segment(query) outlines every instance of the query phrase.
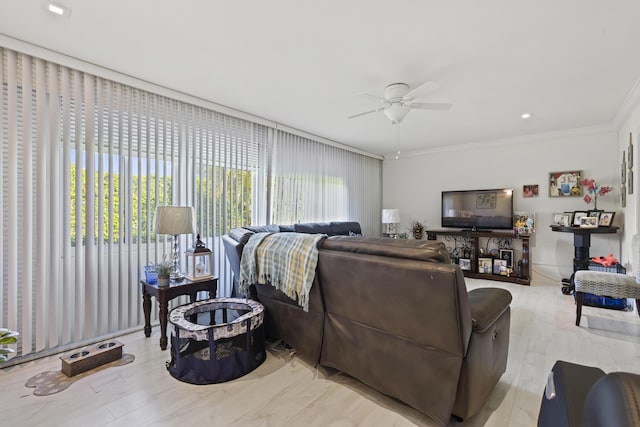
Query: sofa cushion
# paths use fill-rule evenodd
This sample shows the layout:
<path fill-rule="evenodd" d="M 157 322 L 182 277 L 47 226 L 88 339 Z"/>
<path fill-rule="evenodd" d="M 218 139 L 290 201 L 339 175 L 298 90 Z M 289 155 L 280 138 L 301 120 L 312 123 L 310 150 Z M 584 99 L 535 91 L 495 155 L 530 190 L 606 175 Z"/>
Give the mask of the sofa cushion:
<path fill-rule="evenodd" d="M 329 223 L 298 223 L 294 225 L 295 232 L 301 233 L 312 234 L 327 234 L 327 235 L 331 234 L 331 228 Z"/>
<path fill-rule="evenodd" d="M 582 416 L 584 426 L 606 426 L 610 427 L 635 426 L 640 425 L 640 384 L 640 375 L 627 372 L 614 372 L 602 377 L 590 388 L 584 401 L 584 406 Z"/>
<path fill-rule="evenodd" d="M 330 222 L 330 231 L 331 231 L 330 235 L 334 236 L 341 235 L 349 235 L 347 236 L 356 235 L 362 235 L 362 231 L 359 222 L 340 221 L 342 222 Z"/>
<path fill-rule="evenodd" d="M 237 228 L 230 230 L 230 231 L 228 235 L 234 240 L 244 246 L 248 241 L 250 237 L 254 234 L 254 232 L 245 228 Z"/>
<path fill-rule="evenodd" d="M 326 240 L 322 246 L 324 249 L 372 255 L 376 255 L 407 259 L 440 263 L 450 263 L 450 257 L 443 242 L 435 241 L 380 238 L 333 236 Z"/>
<path fill-rule="evenodd" d="M 255 233 L 265 232 L 276 233 L 281 231 L 279 226 L 277 225 L 261 225 L 259 226 L 255 226 L 243 227 L 248 230 L 252 231 Z"/>

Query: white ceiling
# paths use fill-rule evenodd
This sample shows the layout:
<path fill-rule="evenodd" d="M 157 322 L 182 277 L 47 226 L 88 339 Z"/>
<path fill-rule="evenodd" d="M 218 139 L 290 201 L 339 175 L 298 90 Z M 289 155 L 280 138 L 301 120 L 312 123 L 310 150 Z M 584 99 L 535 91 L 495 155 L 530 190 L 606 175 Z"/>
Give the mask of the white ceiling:
<path fill-rule="evenodd" d="M 53 16 L 43 9 L 41 0 L 0 0 L 0 33 L 83 60 L 376 154 L 415 150 L 591 126 L 610 124 L 640 76 L 640 2 L 636 0 L 483 0 L 384 0 L 225 0 L 59 0 L 73 11 L 69 19 Z M 411 111 L 398 128 L 380 112 L 351 120 L 345 117 L 378 106 L 358 93 L 382 94 L 386 84 L 402 81 L 414 87 L 431 79 L 441 86 L 423 99 L 429 102 L 452 102 L 450 111 Z M 525 110 L 535 114 L 526 122 L 519 117 Z"/>

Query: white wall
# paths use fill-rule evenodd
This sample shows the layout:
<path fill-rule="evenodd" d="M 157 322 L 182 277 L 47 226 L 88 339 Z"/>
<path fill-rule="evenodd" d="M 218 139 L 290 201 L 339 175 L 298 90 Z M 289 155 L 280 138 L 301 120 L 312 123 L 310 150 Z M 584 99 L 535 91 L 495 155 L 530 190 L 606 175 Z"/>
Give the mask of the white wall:
<path fill-rule="evenodd" d="M 440 229 L 441 190 L 514 188 L 514 210 L 535 213 L 536 233 L 531 242 L 531 259 L 534 273 L 533 280 L 546 280 L 559 281 L 561 277 L 567 277 L 572 273 L 573 245 L 573 234 L 552 232 L 549 227 L 553 212 L 590 209 L 579 197 L 549 198 L 548 174 L 555 171 L 582 170 L 584 177 L 593 178 L 603 185 L 615 186 L 615 191 L 598 200 L 598 208 L 617 212 L 613 225 L 623 225 L 625 221 L 620 204 L 620 168 L 617 132 L 607 127 L 597 127 L 484 143 L 470 144 L 463 147 L 434 149 L 421 153 L 403 154 L 400 159 L 386 159 L 383 164 L 383 208 L 400 208 L 401 222 L 398 232 L 405 232 L 411 219 L 427 220 L 427 228 Z M 614 254 L 617 259 L 621 257 L 620 237 L 622 232 L 617 235 L 598 235 L 592 237 L 591 256 Z M 522 198 L 522 185 L 539 184 L 539 196 L 531 198 Z"/>
<path fill-rule="evenodd" d="M 637 217 L 640 212 L 640 199 L 637 195 L 640 188 L 638 185 L 640 173 L 639 155 L 640 145 L 640 103 L 633 110 L 625 122 L 620 126 L 617 137 L 618 147 L 618 168 L 619 172 L 623 153 L 627 155 L 631 133 L 632 137 L 633 149 L 633 166 L 634 184 L 633 194 L 627 194 L 627 198 L 625 212 L 625 223 L 624 221 L 625 233 L 622 241 L 623 247 L 623 252 L 626 256 L 623 259 L 627 268 L 632 270 L 636 273 L 640 273 L 640 266 L 632 264 L 631 238 L 640 231 L 640 218 Z"/>

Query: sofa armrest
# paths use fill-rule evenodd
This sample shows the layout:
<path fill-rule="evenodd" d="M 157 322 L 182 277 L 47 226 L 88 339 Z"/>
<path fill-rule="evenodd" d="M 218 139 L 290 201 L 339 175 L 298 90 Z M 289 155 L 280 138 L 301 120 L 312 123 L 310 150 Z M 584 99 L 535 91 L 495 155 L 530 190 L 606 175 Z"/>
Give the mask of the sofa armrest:
<path fill-rule="evenodd" d="M 597 381 L 589 391 L 585 399 L 582 417 L 585 421 L 584 425 L 595 426 L 620 427 L 625 426 L 640 426 L 640 375 L 623 372 L 615 372 L 604 376 Z"/>
<path fill-rule="evenodd" d="M 539 412 L 537 427 L 577 427 L 582 426 L 584 400 L 592 386 L 605 375 L 604 371 L 596 367 L 586 366 L 558 360 L 554 365 L 547 381 Z"/>
<path fill-rule="evenodd" d="M 468 297 L 472 320 L 472 332 L 482 332 L 489 328 L 509 307 L 512 300 L 512 296 L 510 292 L 506 290 L 497 288 L 479 288 L 469 292 Z"/>

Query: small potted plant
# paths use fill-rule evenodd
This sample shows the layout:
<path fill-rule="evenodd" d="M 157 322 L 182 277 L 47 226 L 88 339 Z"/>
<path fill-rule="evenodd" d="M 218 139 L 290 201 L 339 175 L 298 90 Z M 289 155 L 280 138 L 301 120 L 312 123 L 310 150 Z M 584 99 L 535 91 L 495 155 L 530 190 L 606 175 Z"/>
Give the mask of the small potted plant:
<path fill-rule="evenodd" d="M 165 286 L 169 286 L 169 281 L 170 275 L 174 270 L 175 265 L 173 261 L 168 260 L 164 260 L 158 263 L 153 266 L 158 276 L 158 286 L 160 287 Z"/>
<path fill-rule="evenodd" d="M 412 234 L 414 238 L 414 239 L 418 240 L 422 239 L 426 230 L 426 226 L 425 226 L 424 222 L 421 222 L 415 219 L 413 219 L 410 223 L 409 230 Z"/>
<path fill-rule="evenodd" d="M 15 352 L 12 348 L 7 348 L 6 345 L 16 343 L 19 333 L 5 328 L 0 328 L 0 363 L 8 361 L 8 353 L 13 353 Z"/>

